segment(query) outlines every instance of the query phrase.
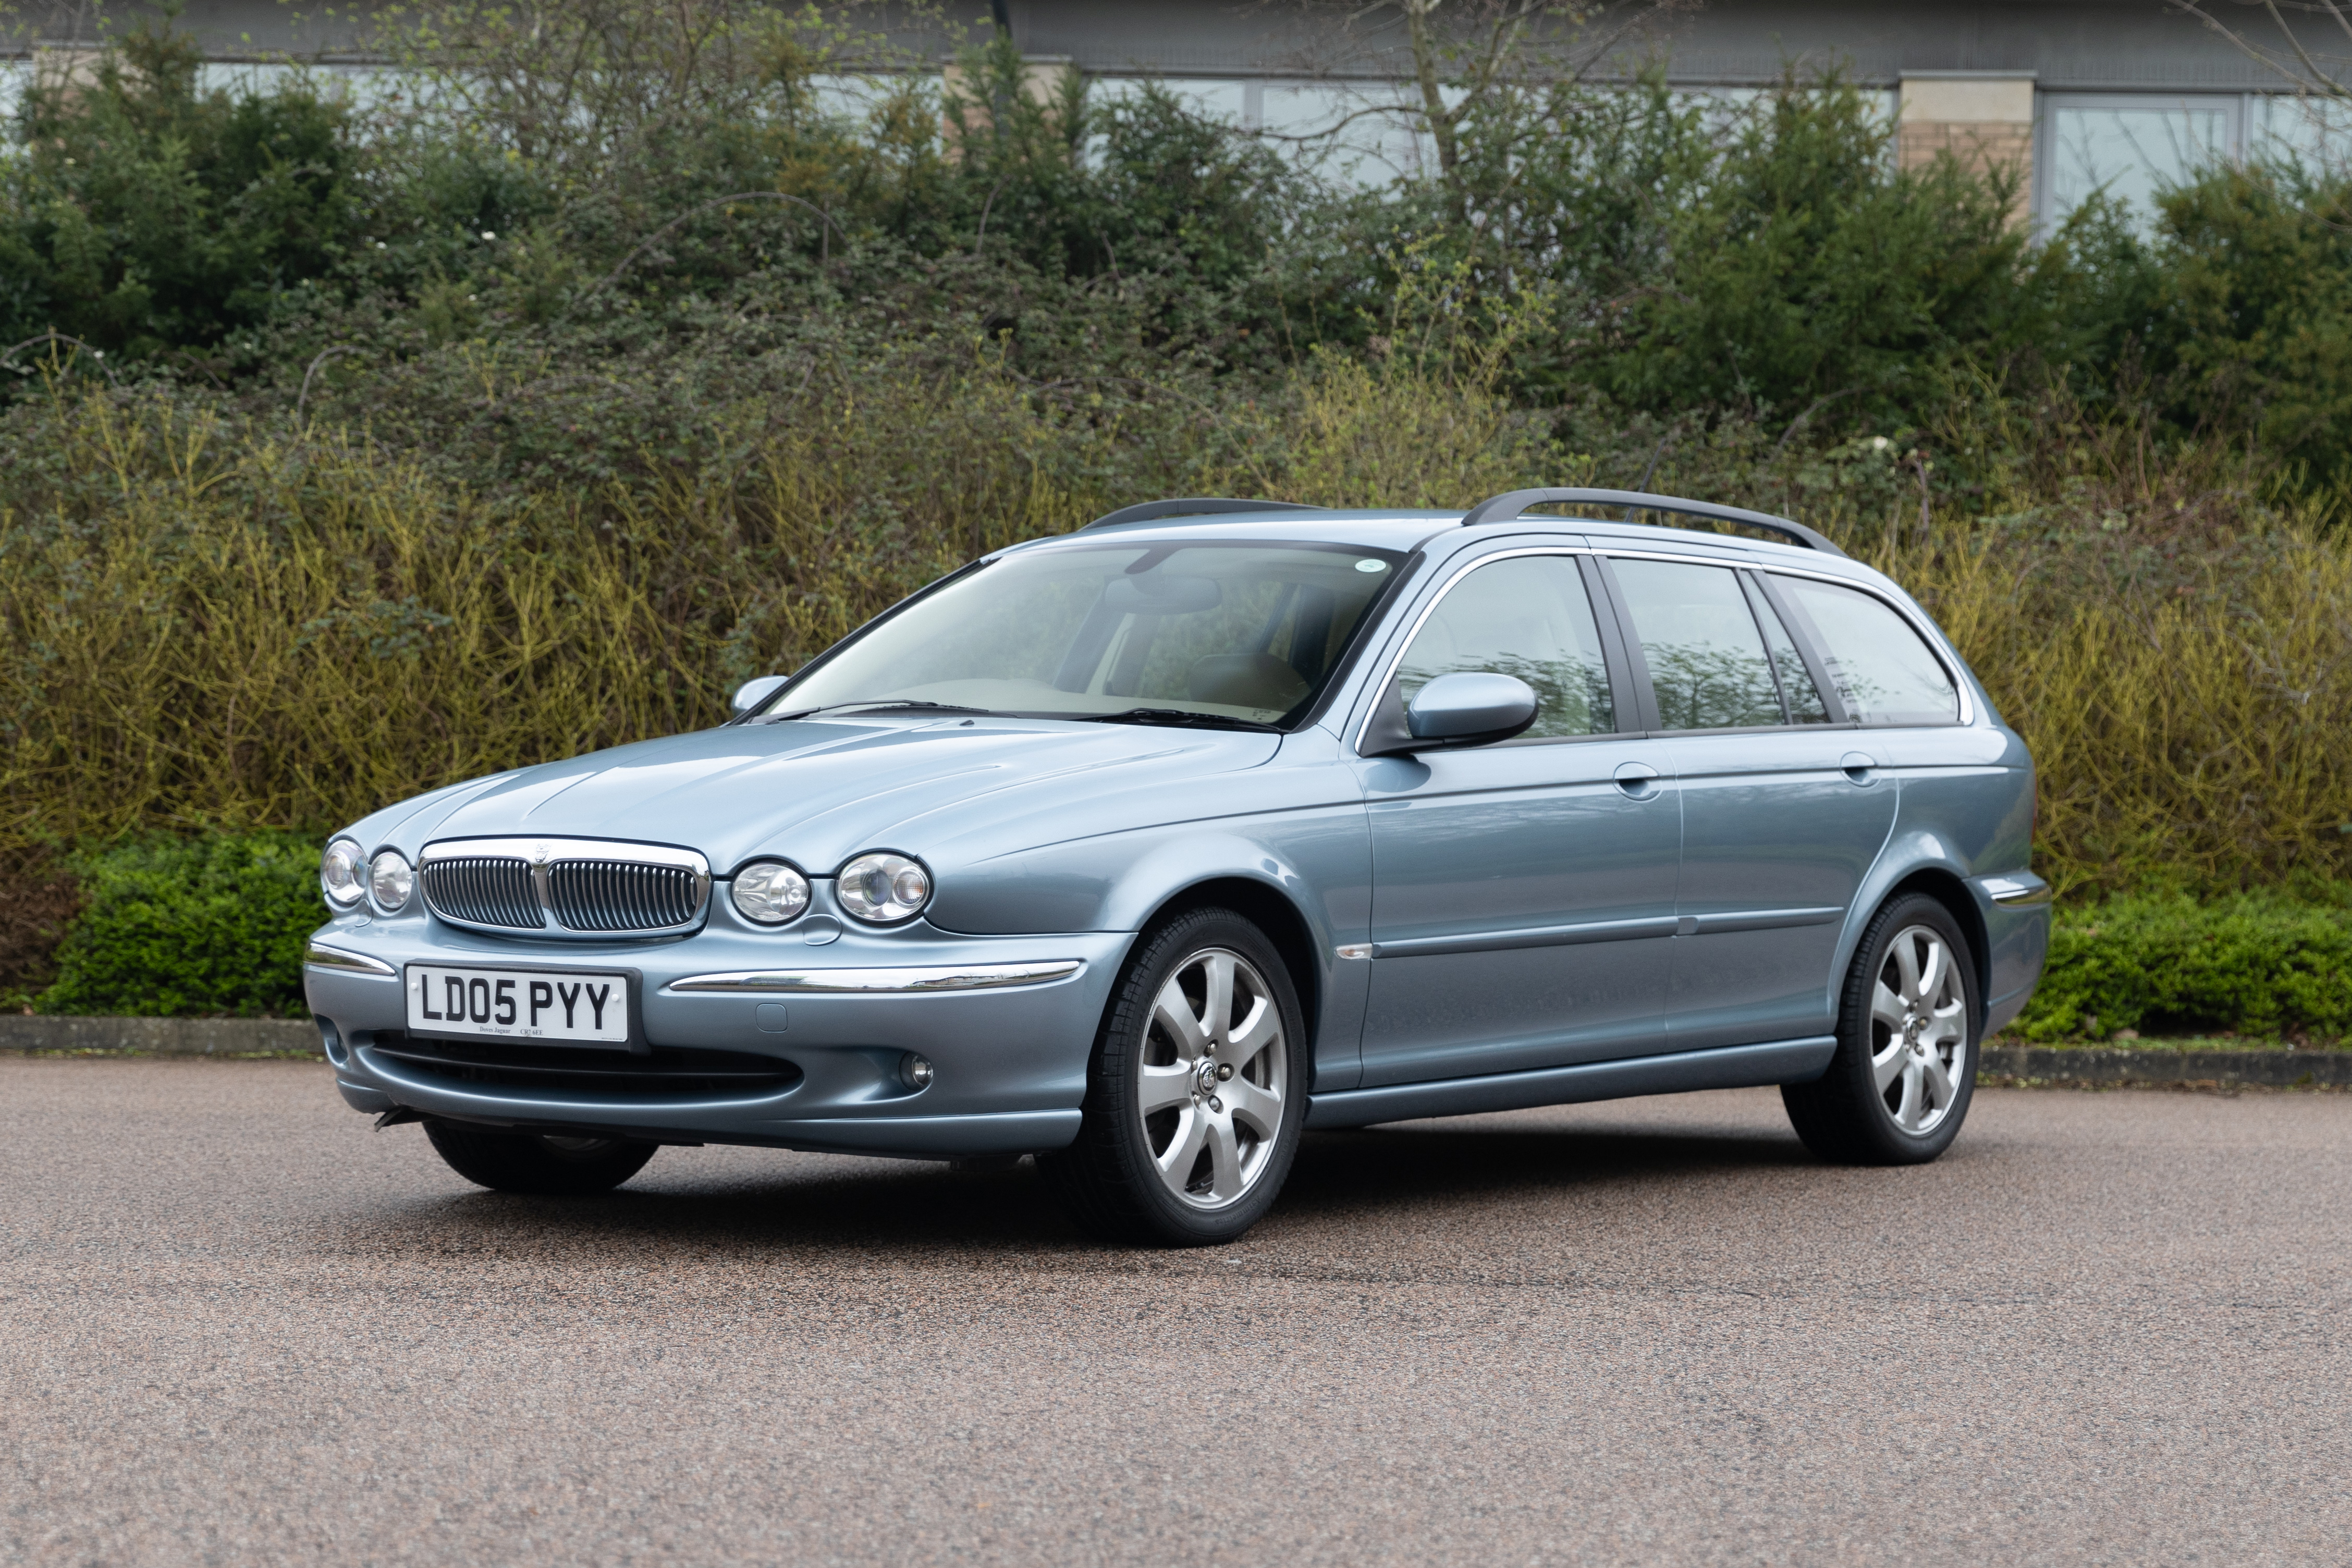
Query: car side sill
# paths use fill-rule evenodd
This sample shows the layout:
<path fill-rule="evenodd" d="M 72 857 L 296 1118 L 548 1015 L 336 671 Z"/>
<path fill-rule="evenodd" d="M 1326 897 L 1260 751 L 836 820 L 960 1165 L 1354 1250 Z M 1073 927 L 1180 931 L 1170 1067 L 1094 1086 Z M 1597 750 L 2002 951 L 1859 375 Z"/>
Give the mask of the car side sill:
<path fill-rule="evenodd" d="M 1357 1127 L 1397 1120 L 1478 1113 L 1642 1095 L 1807 1081 L 1824 1072 L 1836 1047 L 1834 1036 L 1819 1037 L 1413 1084 L 1391 1085 L 1312 1096 L 1305 1122 L 1309 1129 Z"/>

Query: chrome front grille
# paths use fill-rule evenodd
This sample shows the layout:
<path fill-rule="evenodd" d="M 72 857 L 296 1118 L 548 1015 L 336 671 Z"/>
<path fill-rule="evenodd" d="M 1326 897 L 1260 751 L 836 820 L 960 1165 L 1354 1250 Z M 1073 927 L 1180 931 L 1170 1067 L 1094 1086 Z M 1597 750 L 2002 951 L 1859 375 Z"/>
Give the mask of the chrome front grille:
<path fill-rule="evenodd" d="M 428 903 L 443 918 L 466 923 L 535 931 L 544 926 L 529 862 L 519 857 L 458 855 L 425 860 L 420 874 Z"/>
<path fill-rule="evenodd" d="M 691 930 L 702 921 L 711 879 L 707 860 L 695 851 L 657 845 L 571 839 L 508 838 L 448 841 L 425 847 L 418 871 L 427 904 L 442 919 L 455 924 L 501 932 L 580 937 L 669 935 Z"/>
<path fill-rule="evenodd" d="M 607 859 L 560 861 L 550 865 L 547 875 L 548 901 L 557 920 L 567 929 L 580 931 L 608 932 L 675 927 L 691 921 L 698 911 L 701 898 L 694 873 L 685 868 Z"/>

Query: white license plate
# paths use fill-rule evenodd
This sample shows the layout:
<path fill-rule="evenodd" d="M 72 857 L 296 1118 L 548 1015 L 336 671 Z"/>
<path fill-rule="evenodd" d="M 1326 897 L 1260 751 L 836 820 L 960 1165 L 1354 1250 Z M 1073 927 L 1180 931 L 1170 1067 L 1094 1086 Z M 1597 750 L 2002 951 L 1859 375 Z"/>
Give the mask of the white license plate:
<path fill-rule="evenodd" d="M 411 964 L 404 970 L 408 1029 L 416 1033 L 519 1038 L 626 1047 L 630 1037 L 628 977 L 623 973 L 569 973 Z"/>

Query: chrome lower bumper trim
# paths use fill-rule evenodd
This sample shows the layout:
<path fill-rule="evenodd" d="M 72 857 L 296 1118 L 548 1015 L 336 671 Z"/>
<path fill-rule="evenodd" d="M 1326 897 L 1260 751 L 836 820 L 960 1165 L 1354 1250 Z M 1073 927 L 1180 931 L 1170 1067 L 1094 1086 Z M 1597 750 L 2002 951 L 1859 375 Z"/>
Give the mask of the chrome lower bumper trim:
<path fill-rule="evenodd" d="M 1086 967 L 1081 960 L 1060 960 L 1020 963 L 956 966 L 894 967 L 737 972 L 690 976 L 673 981 L 663 989 L 669 993 L 800 994 L 919 994 L 1034 985 L 1069 978 Z"/>
<path fill-rule="evenodd" d="M 373 957 L 312 942 L 306 947 L 303 963 L 306 967 L 384 978 L 398 978 L 394 965 Z"/>

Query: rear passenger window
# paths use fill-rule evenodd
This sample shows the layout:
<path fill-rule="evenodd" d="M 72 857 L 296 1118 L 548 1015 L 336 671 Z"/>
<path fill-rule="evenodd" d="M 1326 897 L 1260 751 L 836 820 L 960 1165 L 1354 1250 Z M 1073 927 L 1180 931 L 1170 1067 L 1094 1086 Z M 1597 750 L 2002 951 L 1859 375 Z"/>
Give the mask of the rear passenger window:
<path fill-rule="evenodd" d="M 1771 660 L 1736 572 L 1727 567 L 1614 558 L 1611 563 L 1646 663 L 1663 730 L 1691 730 L 1780 725 L 1785 720 Z"/>
<path fill-rule="evenodd" d="M 1772 606 L 1752 578 L 1743 574 L 1742 580 L 1753 613 L 1763 630 L 1790 723 L 1828 723 L 1831 715 L 1793 640 Z"/>
<path fill-rule="evenodd" d="M 1593 613 L 1576 562 L 1569 556 L 1510 557 L 1474 569 L 1444 595 L 1414 637 L 1399 667 L 1396 689 L 1407 704 L 1422 687 L 1440 674 L 1488 671 L 1517 677 L 1535 691 L 1538 704 L 1538 721 L 1525 733 L 1531 737 L 1562 737 L 1611 732 L 1615 727 L 1612 699 Z"/>
<path fill-rule="evenodd" d="M 1864 723 L 1882 725 L 1945 722 L 1958 719 L 1958 694 L 1944 666 L 1903 616 L 1874 595 L 1815 580 L 1775 575 L 1775 585 L 1810 626 L 1810 635 L 1850 716 Z"/>

